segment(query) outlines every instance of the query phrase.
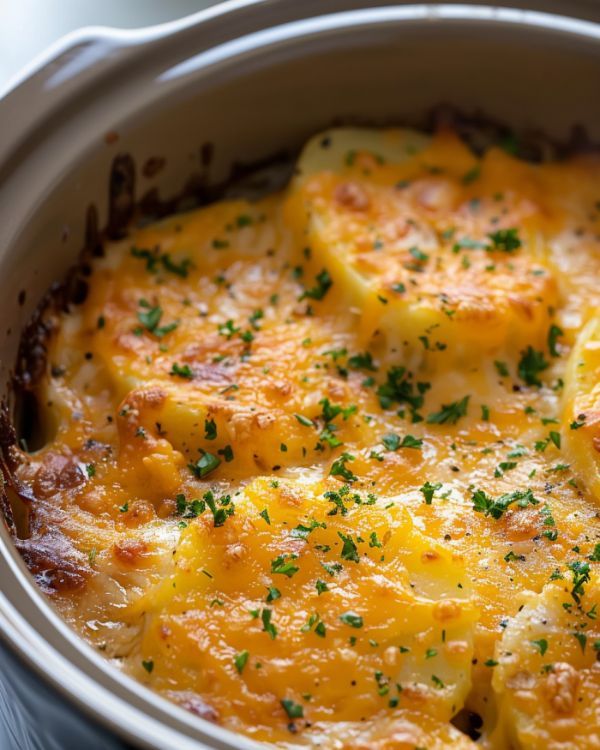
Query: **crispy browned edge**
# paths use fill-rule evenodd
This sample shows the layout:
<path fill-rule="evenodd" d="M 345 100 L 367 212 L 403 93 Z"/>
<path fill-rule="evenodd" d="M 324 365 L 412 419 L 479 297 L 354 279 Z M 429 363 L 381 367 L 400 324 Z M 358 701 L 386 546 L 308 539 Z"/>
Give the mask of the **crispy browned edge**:
<path fill-rule="evenodd" d="M 130 154 L 120 154 L 113 159 L 109 182 L 109 216 L 106 228 L 99 229 L 97 209 L 92 205 L 88 208 L 84 244 L 76 262 L 62 281 L 54 283 L 39 304 L 22 332 L 17 357 L 7 396 L 0 403 L 0 466 L 5 482 L 0 492 L 0 514 L 32 573 L 53 569 L 57 580 L 69 588 L 77 587 L 90 568 L 77 562 L 64 537 L 58 533 L 49 534 L 48 544 L 33 537 L 37 499 L 31 487 L 20 485 L 15 473 L 24 453 L 18 449 L 18 437 L 14 417 L 14 404 L 28 394 L 32 394 L 46 370 L 48 343 L 53 333 L 53 319 L 58 313 L 83 302 L 87 295 L 91 258 L 102 255 L 105 242 L 127 236 L 129 228 L 181 211 L 207 204 L 233 191 L 243 194 L 246 187 L 266 191 L 270 185 L 264 176 L 272 167 L 288 164 L 290 177 L 296 152 L 280 153 L 255 163 L 233 162 L 228 179 L 218 184 L 211 184 L 210 170 L 214 149 L 212 144 L 204 143 L 199 150 L 201 170 L 191 175 L 181 192 L 168 200 L 160 199 L 157 189 L 152 189 L 136 201 L 136 166 Z M 478 153 L 492 144 L 510 145 L 514 153 L 525 160 L 536 162 L 565 158 L 573 154 L 598 149 L 588 138 L 583 128 L 574 126 L 568 140 L 561 142 L 549 138 L 541 131 L 524 132 L 516 136 L 509 127 L 479 112 L 465 114 L 448 105 L 441 105 L 432 109 L 423 121 L 402 123 L 430 132 L 444 126 L 453 128 Z M 27 531 L 18 533 L 9 492 L 25 504 L 29 521 Z M 386 126 L 397 125 L 397 120 L 333 119 L 330 125 Z M 156 175 L 166 162 L 159 156 L 148 159 L 140 170 L 146 175 Z M 119 136 L 113 134 L 109 143 Z M 52 593 L 53 587 L 44 586 Z"/>

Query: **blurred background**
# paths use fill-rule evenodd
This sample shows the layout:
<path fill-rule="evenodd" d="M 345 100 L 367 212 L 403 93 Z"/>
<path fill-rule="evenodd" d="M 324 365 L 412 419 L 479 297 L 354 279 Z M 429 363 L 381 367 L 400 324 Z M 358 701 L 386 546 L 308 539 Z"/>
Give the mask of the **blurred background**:
<path fill-rule="evenodd" d="M 182 17 L 215 4 L 219 0 L 103 0 L 99 3 L 95 0 L 0 0 L 0 87 L 34 57 L 62 35 L 82 26 L 103 25 L 131 28 L 159 23 Z"/>

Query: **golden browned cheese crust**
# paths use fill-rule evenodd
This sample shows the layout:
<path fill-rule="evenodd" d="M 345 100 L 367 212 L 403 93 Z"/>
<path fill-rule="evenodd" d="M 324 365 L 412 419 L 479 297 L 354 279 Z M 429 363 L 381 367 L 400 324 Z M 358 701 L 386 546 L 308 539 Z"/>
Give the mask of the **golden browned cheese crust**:
<path fill-rule="evenodd" d="M 18 542 L 29 565 L 68 622 L 116 666 L 194 713 L 261 741 L 292 747 L 393 749 L 463 747 L 518 748 L 600 748 L 599 589 L 600 523 L 600 160 L 595 155 L 533 166 L 493 147 L 479 158 L 450 131 L 430 137 L 409 130 L 340 130 L 319 135 L 305 147 L 292 182 L 284 191 L 257 202 L 226 201 L 138 229 L 93 260 L 86 302 L 54 316 L 46 373 L 35 389 L 47 443 L 36 452 L 14 452 L 16 484 L 31 497 L 30 537 Z"/>

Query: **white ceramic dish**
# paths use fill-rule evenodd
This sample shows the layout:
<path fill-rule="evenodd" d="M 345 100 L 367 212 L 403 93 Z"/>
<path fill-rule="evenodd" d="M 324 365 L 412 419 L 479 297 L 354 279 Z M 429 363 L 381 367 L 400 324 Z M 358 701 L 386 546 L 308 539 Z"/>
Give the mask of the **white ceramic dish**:
<path fill-rule="evenodd" d="M 155 188 L 163 198 L 179 193 L 191 175 L 201 175 L 203 183 L 223 181 L 236 160 L 252 161 L 299 146 L 305 138 L 338 118 L 373 121 L 420 122 L 432 105 L 446 101 L 466 111 L 480 110 L 518 129 L 540 128 L 555 138 L 567 140 L 573 124 L 583 125 L 593 139 L 600 139 L 600 26 L 592 21 L 521 10 L 468 5 L 402 5 L 341 0 L 250 0 L 225 3 L 179 22 L 134 32 L 92 28 L 65 38 L 29 67 L 0 99 L 0 273 L 2 288 L 2 315 L 0 331 L 0 382 L 7 393 L 22 329 L 49 285 L 64 277 L 84 243 L 87 211 L 93 205 L 101 227 L 108 221 L 108 183 L 114 157 L 128 153 L 136 166 L 135 198 Z M 8 740 L 17 748 L 123 748 L 125 741 L 141 748 L 250 748 L 250 742 L 190 715 L 115 671 L 68 629 L 34 585 L 5 528 L 0 527 L 0 710 Z M 551 9 L 600 15 L 597 4 L 554 2 Z M 166 159 L 164 170 L 145 177 L 141 166 L 156 155 Z M 213 160 L 207 165 L 205 143 L 212 143 Z"/>

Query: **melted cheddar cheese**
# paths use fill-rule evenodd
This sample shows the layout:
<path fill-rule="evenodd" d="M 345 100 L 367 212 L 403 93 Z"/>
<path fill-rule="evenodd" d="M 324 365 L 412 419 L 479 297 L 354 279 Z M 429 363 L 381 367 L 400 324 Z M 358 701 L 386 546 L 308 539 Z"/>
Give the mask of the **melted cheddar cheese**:
<path fill-rule="evenodd" d="M 340 129 L 319 135 L 306 146 L 289 187 L 260 201 L 228 200 L 137 229 L 92 261 L 86 302 L 54 316 L 46 375 L 35 389 L 48 442 L 36 452 L 21 454 L 16 480 L 35 498 L 30 510 L 29 560 L 52 548 L 51 562 L 31 565 L 65 618 L 118 667 L 187 709 L 255 739 L 289 747 L 398 749 L 460 747 L 569 748 L 600 747 L 600 628 L 597 623 L 600 479 L 600 161 L 594 155 L 541 164 L 524 163 L 495 146 L 478 157 L 454 133 Z"/>

